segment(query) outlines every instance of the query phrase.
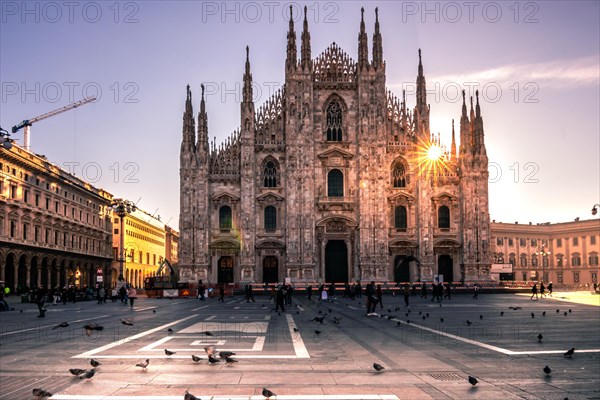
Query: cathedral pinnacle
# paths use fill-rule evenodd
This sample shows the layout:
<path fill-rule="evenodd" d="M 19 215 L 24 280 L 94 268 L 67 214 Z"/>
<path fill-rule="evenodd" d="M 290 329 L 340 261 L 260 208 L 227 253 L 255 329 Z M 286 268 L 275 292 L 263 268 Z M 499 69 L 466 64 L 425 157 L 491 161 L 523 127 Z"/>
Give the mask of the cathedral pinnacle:
<path fill-rule="evenodd" d="M 481 112 L 479 102 L 478 90 L 476 90 L 476 117 L 481 117 Z"/>
<path fill-rule="evenodd" d="M 383 56 L 382 37 L 380 31 L 380 27 L 378 19 L 378 8 L 375 9 L 376 18 L 375 27 L 375 31 L 373 35 L 373 66 L 378 69 L 383 63 Z"/>
<path fill-rule="evenodd" d="M 364 14 L 364 8 L 361 8 L 361 20 L 359 38 L 358 60 L 358 64 L 360 69 L 367 68 L 367 70 L 369 66 L 368 57 L 368 41 L 367 36 L 365 31 Z"/>
<path fill-rule="evenodd" d="M 462 96 L 463 100 L 462 109 L 462 118 L 467 117 L 467 109 L 465 99 L 465 90 L 462 90 Z"/>
<path fill-rule="evenodd" d="M 297 55 L 296 38 L 296 34 L 294 30 L 293 11 L 293 7 L 290 3 L 290 11 L 289 30 L 287 36 L 287 46 L 286 69 L 288 70 L 295 67 L 297 63 Z"/>
<path fill-rule="evenodd" d="M 250 71 L 249 50 L 249 46 L 246 46 L 246 58 L 245 71 L 243 79 L 244 83 L 243 94 L 243 103 L 250 103 L 253 101 L 252 82 L 252 75 Z"/>
<path fill-rule="evenodd" d="M 304 13 L 303 30 L 301 38 L 302 42 L 301 47 L 301 64 L 303 69 L 311 70 L 312 68 L 311 52 L 310 35 L 308 27 L 307 11 L 307 7 L 305 5 L 304 9 Z"/>
<path fill-rule="evenodd" d="M 452 119 L 452 132 L 451 151 L 451 161 L 455 161 L 456 159 L 456 145 L 455 136 L 454 119 Z"/>

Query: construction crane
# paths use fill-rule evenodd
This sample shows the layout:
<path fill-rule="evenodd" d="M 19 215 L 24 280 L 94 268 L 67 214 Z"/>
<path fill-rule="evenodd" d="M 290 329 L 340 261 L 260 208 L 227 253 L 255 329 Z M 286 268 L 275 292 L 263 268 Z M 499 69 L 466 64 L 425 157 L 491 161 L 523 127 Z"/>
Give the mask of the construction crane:
<path fill-rule="evenodd" d="M 20 129 L 24 128 L 24 139 L 23 143 L 26 150 L 30 151 L 30 128 L 33 123 L 40 121 L 45 119 L 62 113 L 86 104 L 87 104 L 96 100 L 96 96 L 92 96 L 76 102 L 70 104 L 61 108 L 57 109 L 36 117 L 26 120 L 24 120 L 20 123 L 12 127 L 12 133 L 17 133 Z"/>

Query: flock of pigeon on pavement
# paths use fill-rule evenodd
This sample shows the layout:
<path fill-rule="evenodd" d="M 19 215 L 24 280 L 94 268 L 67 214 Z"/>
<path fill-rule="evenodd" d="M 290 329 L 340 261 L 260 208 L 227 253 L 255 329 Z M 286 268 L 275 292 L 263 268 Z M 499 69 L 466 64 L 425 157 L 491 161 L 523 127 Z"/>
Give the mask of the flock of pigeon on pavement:
<path fill-rule="evenodd" d="M 218 351 L 214 344 L 204 347 L 207 357 L 207 364 L 216 365 L 223 360 L 228 365 L 233 365 L 239 361 L 232 357 L 237 353 L 229 351 Z M 90 361 L 91 369 L 70 368 L 69 372 L 80 379 L 89 381 L 95 376 L 96 369 L 103 364 L 92 358 Z M 340 324 L 342 316 L 332 316 L 330 320 L 325 318 L 334 312 L 330 307 L 324 315 L 319 309 L 318 315 L 308 321 L 322 324 L 326 321 L 332 321 L 335 325 Z M 94 331 L 102 331 L 105 327 L 91 323 L 83 326 L 87 336 L 91 336 Z M 40 388 L 33 388 L 33 395 L 39 399 L 53 397 L 52 393 Z M 395 320 L 397 325 L 401 325 L 401 323 L 392 312 L 391 308 L 386 310 L 391 314 L 372 314 L 390 320 Z M 267 400 L 277 395 L 267 388 L 262 388 L 262 394 Z M 150 364 L 150 359 L 134 364 L 145 372 Z M 186 391 L 184 395 L 184 400 L 201 400 L 200 398 Z M 372 366 L 376 373 L 380 373 L 387 368 L 375 362 Z M 575 348 L 571 348 L 562 355 L 566 358 L 572 358 L 575 353 Z M 467 379 L 469 384 L 476 386 L 479 382 L 477 378 L 469 375 Z M 63 322 L 51 328 L 52 330 L 69 327 L 69 322 Z M 133 320 L 128 319 L 122 319 L 121 324 L 128 326 L 134 326 Z M 194 363 L 198 363 L 204 359 L 192 353 L 191 358 Z M 549 376 L 553 370 L 547 365 L 543 369 L 545 376 Z M 164 354 L 169 357 L 177 353 L 164 348 Z M 431 316 L 419 310 L 418 314 L 425 320 Z M 209 336 L 215 336 L 210 330 L 199 333 Z M 313 331 L 317 337 L 322 333 L 318 328 Z M 538 342 L 542 342 L 543 336 L 540 332 L 537 337 Z M 468 326 L 472 325 L 472 321 L 467 319 L 464 323 Z M 520 310 L 523 308 L 510 306 L 510 310 Z M 408 318 L 411 312 L 410 307 L 404 315 Z M 570 309 L 564 312 L 564 317 L 573 311 Z M 299 328 L 293 327 L 294 332 L 299 332 Z M 483 320 L 484 316 L 480 314 L 478 319 Z M 173 333 L 172 329 L 168 328 L 167 333 Z M 546 317 L 546 311 L 542 311 L 542 316 Z M 531 318 L 535 318 L 535 313 L 531 312 Z M 411 320 L 407 319 L 405 324 L 410 324 Z M 500 316 L 504 316 L 504 311 L 500 311 Z M 559 314 L 561 310 L 557 309 L 555 313 Z M 400 311 L 400 306 L 393 311 Z M 297 305 L 298 309 L 302 310 L 301 306 Z M 444 322 L 443 316 L 439 322 Z"/>

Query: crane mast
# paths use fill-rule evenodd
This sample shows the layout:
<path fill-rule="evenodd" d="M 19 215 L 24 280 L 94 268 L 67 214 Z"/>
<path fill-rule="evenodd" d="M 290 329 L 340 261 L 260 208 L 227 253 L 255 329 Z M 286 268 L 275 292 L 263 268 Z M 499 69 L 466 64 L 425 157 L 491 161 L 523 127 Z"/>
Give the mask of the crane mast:
<path fill-rule="evenodd" d="M 16 133 L 18 131 L 23 128 L 24 130 L 24 148 L 29 151 L 30 149 L 30 128 L 33 123 L 46 119 L 78 107 L 87 104 L 96 100 L 96 96 L 92 96 L 57 109 L 41 115 L 30 119 L 24 120 L 20 123 L 12 127 L 12 133 Z"/>

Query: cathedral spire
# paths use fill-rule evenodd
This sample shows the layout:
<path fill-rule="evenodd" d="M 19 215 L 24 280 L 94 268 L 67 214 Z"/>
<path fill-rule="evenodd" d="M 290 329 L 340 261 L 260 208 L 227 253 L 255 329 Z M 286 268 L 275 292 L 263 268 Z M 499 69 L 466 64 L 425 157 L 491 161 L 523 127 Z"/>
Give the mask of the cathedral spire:
<path fill-rule="evenodd" d="M 472 123 L 475 117 L 473 105 L 473 98 L 474 97 L 470 96 L 470 119 Z"/>
<path fill-rule="evenodd" d="M 311 50 L 310 35 L 308 27 L 307 11 L 307 7 L 305 5 L 304 10 L 304 14 L 303 29 L 301 38 L 302 42 L 301 47 L 301 61 L 302 69 L 312 70 Z"/>
<path fill-rule="evenodd" d="M 460 137 L 459 154 L 463 155 L 464 154 L 469 152 L 471 139 L 471 135 L 470 124 L 469 119 L 467 113 L 466 99 L 465 90 L 462 90 L 463 103 L 462 106 L 462 113 L 460 121 Z"/>
<path fill-rule="evenodd" d="M 478 90 L 476 90 L 476 117 L 479 118 L 481 117 L 481 112 L 479 102 Z"/>
<path fill-rule="evenodd" d="M 296 68 L 297 62 L 296 34 L 294 30 L 293 11 L 293 7 L 290 3 L 290 12 L 289 29 L 287 35 L 287 45 L 286 66 L 286 70 L 291 70 Z"/>
<path fill-rule="evenodd" d="M 378 8 L 375 9 L 376 18 L 375 27 L 375 31 L 373 35 L 373 65 L 376 70 L 381 67 L 383 63 L 383 58 L 382 37 L 380 32 L 380 28 L 378 18 Z"/>
<path fill-rule="evenodd" d="M 181 153 L 188 152 L 194 152 L 195 132 L 195 123 L 193 113 L 192 99 L 192 95 L 189 83 L 187 86 L 186 97 L 185 110 L 183 116 L 183 136 L 182 140 Z"/>
<path fill-rule="evenodd" d="M 364 8 L 361 8 L 361 20 L 359 38 L 358 61 L 359 69 L 367 68 L 367 70 L 369 66 L 368 57 L 368 41 L 367 36 L 365 31 L 364 14 Z"/>
<path fill-rule="evenodd" d="M 249 50 L 249 45 L 246 48 L 246 55 L 245 72 L 243 78 L 244 83 L 243 92 L 243 103 L 249 104 L 253 102 L 252 79 L 252 75 L 250 71 Z"/>
<path fill-rule="evenodd" d="M 467 116 L 467 109 L 465 99 L 465 90 L 462 90 L 462 96 L 463 100 L 462 109 L 462 117 L 460 118 L 466 118 Z"/>
<path fill-rule="evenodd" d="M 423 68 L 421 56 L 421 48 L 418 51 L 419 56 L 418 73 L 416 84 L 417 86 L 416 91 L 417 89 L 417 107 L 421 110 L 427 105 L 426 98 L 426 83 L 425 78 L 423 72 Z"/>
<path fill-rule="evenodd" d="M 200 111 L 198 115 L 198 142 L 196 148 L 200 153 L 202 160 L 206 160 L 208 155 L 208 118 L 206 110 L 204 94 L 204 84 L 201 84 L 201 93 Z"/>

